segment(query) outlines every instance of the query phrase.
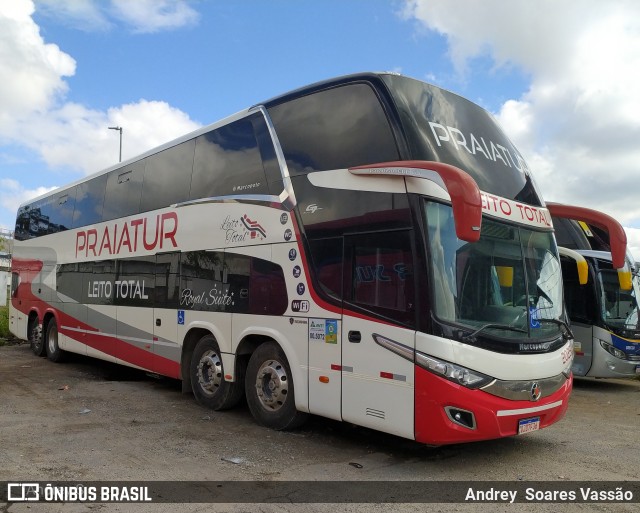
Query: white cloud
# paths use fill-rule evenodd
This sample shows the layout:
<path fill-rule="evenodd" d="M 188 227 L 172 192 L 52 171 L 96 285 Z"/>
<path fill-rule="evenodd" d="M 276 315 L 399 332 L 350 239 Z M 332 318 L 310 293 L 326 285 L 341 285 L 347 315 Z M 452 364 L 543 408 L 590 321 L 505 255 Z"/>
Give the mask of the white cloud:
<path fill-rule="evenodd" d="M 165 102 L 141 100 L 135 103 L 112 108 L 106 112 L 96 111 L 74 103 L 67 103 L 55 110 L 50 111 L 46 117 L 40 117 L 37 124 L 22 124 L 20 128 L 29 132 L 23 134 L 24 144 L 38 151 L 46 163 L 51 167 L 70 167 L 88 174 L 117 163 L 119 151 L 119 133 L 108 129 L 109 125 L 123 127 L 123 161 L 177 137 L 192 131 L 200 126 L 181 111 L 172 107 Z"/>
<path fill-rule="evenodd" d="M 596 208 L 612 215 L 625 225 L 640 227 L 640 203 L 637 199 L 639 178 L 640 146 L 640 95 L 636 92 L 640 78 L 640 3 L 633 0 L 586 0 L 575 2 L 512 0 L 508 2 L 497 0 L 451 2 L 447 0 L 406 0 L 403 15 L 414 18 L 429 29 L 445 35 L 449 43 L 450 55 L 456 69 L 472 81 L 473 58 L 490 56 L 496 67 L 516 67 L 530 77 L 530 87 L 519 97 L 507 101 L 497 115 L 505 130 L 527 158 L 546 199 Z"/>
<path fill-rule="evenodd" d="M 28 200 L 28 199 L 36 197 L 56 188 L 57 187 L 44 188 L 46 187 L 39 187 L 35 189 L 25 189 L 20 183 L 15 180 L 2 178 L 0 181 L 0 206 L 6 208 L 15 213 L 21 203 Z M 13 231 L 14 226 L 4 226 L 0 223 L 0 228 L 8 229 Z"/>
<path fill-rule="evenodd" d="M 115 125 L 124 127 L 123 140 L 123 160 L 131 157 L 198 128 L 199 124 L 191 120 L 188 115 L 164 102 L 141 99 L 135 103 L 113 107 L 104 112 L 66 101 L 67 85 L 63 79 L 75 74 L 75 60 L 57 46 L 45 42 L 32 18 L 34 7 L 32 0 L 11 0 L 0 5 L 0 144 L 9 143 L 28 148 L 36 152 L 50 168 L 76 169 L 80 174 L 90 174 L 118 162 L 118 133 L 107 128 Z M 7 180 L 5 175 L 0 188 L 0 207 L 8 210 L 12 218 L 18 203 L 45 192 L 43 188 L 27 189 L 20 187 L 15 181 Z M 2 158 L 5 163 L 11 162 L 12 157 L 3 152 Z"/>
<path fill-rule="evenodd" d="M 40 34 L 39 28 L 32 19 L 33 5 L 30 1 L 19 0 L 10 2 L 4 2 L 0 8 L 0 137 L 12 131 L 13 120 L 29 113 L 45 111 L 68 90 L 63 78 L 75 74 L 75 62 L 71 57 L 60 50 L 58 46 L 45 43 Z"/>
<path fill-rule="evenodd" d="M 97 2 L 94 0 L 34 0 L 38 13 L 53 18 L 62 24 L 86 31 L 93 31 L 98 30 L 102 31 L 110 29 L 112 25 L 103 9 L 104 7 L 104 2 Z"/>
<path fill-rule="evenodd" d="M 147 33 L 174 29 L 195 24 L 199 18 L 198 13 L 188 5 L 186 0 L 111 0 L 112 10 L 115 16 L 126 22 L 134 28 L 136 32 Z"/>
<path fill-rule="evenodd" d="M 196 24 L 199 19 L 199 14 L 189 4 L 189 0 L 112 0 L 108 2 L 103 0 L 34 0 L 36 4 L 39 14 L 54 18 L 59 22 L 84 31 L 103 30 L 110 30 L 117 21 L 123 23 L 134 32 L 143 33 L 151 33 L 166 30 L 172 30 Z"/>
<path fill-rule="evenodd" d="M 627 235 L 628 247 L 634 258 L 638 262 L 640 262 L 640 228 L 624 228 Z"/>

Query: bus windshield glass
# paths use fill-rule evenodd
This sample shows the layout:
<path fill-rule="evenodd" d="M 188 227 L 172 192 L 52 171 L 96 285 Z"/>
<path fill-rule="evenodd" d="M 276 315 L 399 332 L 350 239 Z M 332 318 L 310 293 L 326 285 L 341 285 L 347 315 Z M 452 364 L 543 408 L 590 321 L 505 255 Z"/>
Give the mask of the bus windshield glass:
<path fill-rule="evenodd" d="M 619 282 L 617 270 L 605 270 L 601 269 L 598 273 L 598 280 L 600 284 L 602 317 L 606 325 L 615 331 L 623 330 L 628 331 L 640 331 L 639 321 L 638 300 L 640 296 L 640 276 L 634 273 L 631 290 L 621 290 Z"/>
<path fill-rule="evenodd" d="M 425 212 L 434 287 L 434 312 L 439 320 L 465 327 L 474 331 L 482 329 L 482 336 L 521 341 L 525 339 L 546 339 L 559 336 L 563 329 L 563 303 L 561 269 L 552 232 L 542 232 L 483 218 L 480 241 L 473 243 L 462 241 L 455 236 L 453 213 L 451 206 L 425 201 Z"/>

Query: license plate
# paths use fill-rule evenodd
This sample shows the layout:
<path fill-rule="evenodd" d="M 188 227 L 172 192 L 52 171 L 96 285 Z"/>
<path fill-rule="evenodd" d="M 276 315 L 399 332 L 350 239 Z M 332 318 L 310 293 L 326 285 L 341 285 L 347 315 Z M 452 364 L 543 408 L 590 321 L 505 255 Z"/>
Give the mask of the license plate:
<path fill-rule="evenodd" d="M 518 434 L 523 434 L 539 430 L 540 426 L 540 417 L 536 417 L 532 418 L 519 420 L 518 425 Z"/>
<path fill-rule="evenodd" d="M 640 375 L 640 365 L 637 365 L 635 368 L 635 373 L 638 375 Z"/>

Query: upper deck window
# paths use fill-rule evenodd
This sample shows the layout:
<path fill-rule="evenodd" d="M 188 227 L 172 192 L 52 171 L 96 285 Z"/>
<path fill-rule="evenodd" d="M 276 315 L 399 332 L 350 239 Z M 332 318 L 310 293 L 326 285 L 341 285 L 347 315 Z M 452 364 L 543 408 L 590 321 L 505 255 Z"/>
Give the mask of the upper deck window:
<path fill-rule="evenodd" d="M 365 84 L 359 83 L 339 87 L 314 93 L 270 108 L 269 112 L 279 138 L 290 173 L 295 174 L 313 171 L 337 169 L 380 162 L 397 160 L 399 156 L 397 148 L 388 120 L 378 99 L 372 88 Z"/>
<path fill-rule="evenodd" d="M 103 208 L 107 179 L 107 175 L 101 175 L 84 182 L 77 185 L 76 199 L 72 225 L 73 228 L 94 224 L 102 221 Z"/>
<path fill-rule="evenodd" d="M 252 122 L 265 124 L 261 114 L 254 114 L 253 116 L 239 120 L 199 136 L 196 140 L 193 176 L 191 186 L 190 199 L 195 199 L 227 195 L 258 194 L 268 194 L 268 189 L 263 162 Z"/>
<path fill-rule="evenodd" d="M 179 203 L 188 200 L 194 157 L 195 143 L 193 139 L 162 151 L 147 158 L 144 174 L 140 211 L 143 212 L 166 207 L 174 203 Z"/>
<path fill-rule="evenodd" d="M 103 213 L 103 221 L 136 214 L 139 212 L 144 170 L 145 166 L 146 160 L 142 160 L 124 168 L 118 168 L 108 174 Z"/>

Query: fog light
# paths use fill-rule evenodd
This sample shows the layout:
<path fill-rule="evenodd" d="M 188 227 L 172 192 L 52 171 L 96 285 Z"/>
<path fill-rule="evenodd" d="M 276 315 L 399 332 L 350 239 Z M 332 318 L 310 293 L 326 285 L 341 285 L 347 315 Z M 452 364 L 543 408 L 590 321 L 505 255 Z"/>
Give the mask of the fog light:
<path fill-rule="evenodd" d="M 476 425 L 475 418 L 472 412 L 458 408 L 448 406 L 444 408 L 447 415 L 450 420 L 454 423 L 469 429 L 476 430 Z"/>

